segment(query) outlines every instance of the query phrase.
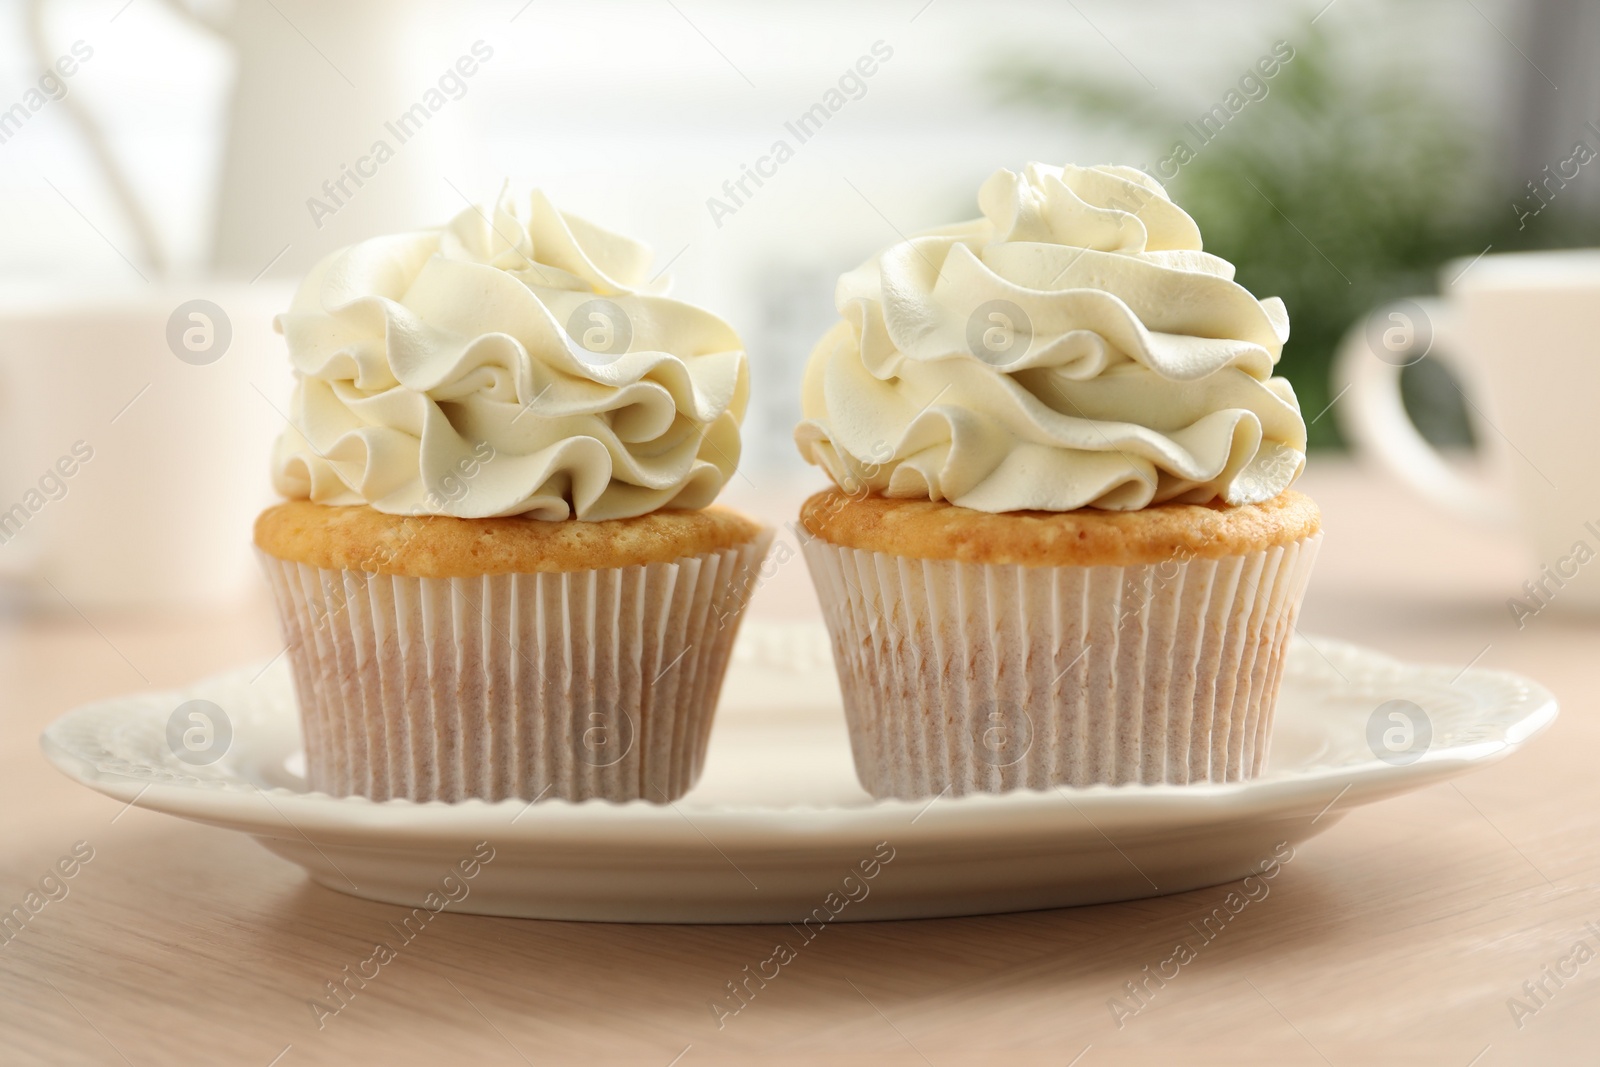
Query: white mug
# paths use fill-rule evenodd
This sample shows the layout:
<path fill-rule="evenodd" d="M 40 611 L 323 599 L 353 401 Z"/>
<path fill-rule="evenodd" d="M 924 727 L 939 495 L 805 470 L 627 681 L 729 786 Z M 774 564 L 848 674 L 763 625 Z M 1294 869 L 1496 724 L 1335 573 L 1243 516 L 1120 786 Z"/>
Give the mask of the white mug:
<path fill-rule="evenodd" d="M 111 288 L 78 282 L 0 291 L 0 578 L 9 600 L 29 608 L 86 613 L 99 609 L 180 608 L 238 600 L 257 580 L 250 546 L 252 518 L 270 498 L 269 449 L 287 410 L 289 371 L 282 340 L 272 329 L 272 316 L 288 307 L 290 289 L 280 284 L 175 283 Z"/>
<path fill-rule="evenodd" d="M 1376 459 L 1422 497 L 1462 519 L 1481 526 L 1521 530 L 1538 555 L 1523 588 L 1510 606 L 1520 625 L 1546 608 L 1600 611 L 1600 249 L 1491 255 L 1449 263 L 1441 276 L 1446 297 L 1403 300 L 1379 309 L 1347 334 L 1334 364 L 1335 411 L 1357 450 Z M 1425 442 L 1405 413 L 1399 390 L 1401 368 L 1424 358 L 1446 360 L 1460 385 L 1477 439 L 1489 460 L 1482 475 L 1468 474 Z"/>

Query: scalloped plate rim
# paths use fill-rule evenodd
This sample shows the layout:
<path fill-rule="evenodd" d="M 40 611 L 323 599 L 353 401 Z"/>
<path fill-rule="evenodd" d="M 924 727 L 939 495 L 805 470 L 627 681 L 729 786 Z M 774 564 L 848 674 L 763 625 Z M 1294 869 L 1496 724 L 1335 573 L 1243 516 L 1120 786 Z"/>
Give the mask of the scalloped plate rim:
<path fill-rule="evenodd" d="M 1097 785 L 1079 789 L 1025 790 L 930 800 L 874 800 L 854 806 L 802 804 L 757 807 L 696 803 L 692 792 L 676 803 L 731 830 L 743 823 L 761 824 L 788 816 L 859 823 L 880 816 L 891 819 L 926 808 L 944 822 L 963 812 L 987 818 L 990 813 L 1021 815 L 1059 810 L 1061 801 L 1097 809 L 1196 807 L 1197 822 L 1212 822 L 1217 814 L 1240 814 L 1275 808 L 1318 785 L 1346 782 L 1354 803 L 1374 802 L 1499 761 L 1548 728 L 1558 715 L 1557 701 L 1545 687 L 1513 672 L 1476 668 L 1455 675 L 1526 688 L 1531 709 L 1496 739 L 1431 749 L 1409 765 L 1391 765 L 1375 758 L 1355 764 L 1315 765 L 1231 783 Z M 444 802 L 375 801 L 359 796 L 338 797 L 280 786 L 262 789 L 240 779 L 173 783 L 97 769 L 53 736 L 74 721 L 127 709 L 134 702 L 163 706 L 261 669 L 255 665 L 214 674 L 180 689 L 114 697 L 85 704 L 54 719 L 39 737 L 44 756 L 63 774 L 111 798 L 180 817 L 266 836 L 294 836 L 283 815 L 248 830 L 237 818 L 207 818 L 206 812 L 260 795 L 288 804 L 320 830 L 352 829 L 366 835 L 408 837 L 431 831 L 469 830 L 479 823 L 502 831 L 517 824 L 527 803 L 520 800 Z M 524 823 L 517 836 L 538 837 L 538 828 L 555 829 L 554 823 L 589 826 L 625 814 L 628 821 L 682 822 L 673 806 L 642 801 L 570 801 L 554 798 L 537 803 L 540 818 Z M 1440 664 L 1415 664 L 1348 642 L 1320 637 L 1300 642 L 1416 677 L 1454 669 Z M 493 816 L 519 812 L 502 826 Z M 738 710 L 740 718 L 763 713 Z M 350 825 L 356 811 L 360 826 Z"/>

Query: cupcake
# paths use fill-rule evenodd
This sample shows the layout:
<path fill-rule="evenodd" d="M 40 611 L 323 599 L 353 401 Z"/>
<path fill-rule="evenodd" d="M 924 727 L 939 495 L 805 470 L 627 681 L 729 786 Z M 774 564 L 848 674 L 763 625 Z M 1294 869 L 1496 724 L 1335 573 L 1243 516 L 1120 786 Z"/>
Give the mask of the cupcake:
<path fill-rule="evenodd" d="M 658 295 L 645 246 L 562 212 L 537 191 L 464 211 L 443 228 L 372 239 L 335 253 L 314 267 L 278 324 L 297 377 L 291 413 L 272 457 L 274 485 L 287 500 L 260 515 L 254 537 L 279 610 L 303 725 L 309 785 L 332 795 L 448 801 L 552 798 L 669 801 L 688 791 L 701 770 L 714 709 L 741 614 L 771 532 L 713 501 L 736 467 L 748 390 L 746 353 L 733 328 L 705 310 Z"/>
<path fill-rule="evenodd" d="M 830 630 L 859 779 L 874 796 L 903 798 L 1096 784 L 1226 782 L 1258 776 L 1265 762 L 1287 647 L 1321 534 L 1316 504 L 1290 488 L 1305 464 L 1306 429 L 1290 383 L 1273 375 L 1289 326 L 1279 298 L 1258 300 L 1232 280 L 1232 265 L 1202 251 L 1199 229 L 1154 180 L 1132 168 L 1033 165 L 992 175 L 978 193 L 983 217 L 903 240 L 840 279 L 835 298 L 842 320 L 820 340 L 806 369 L 797 447 L 836 484 L 803 506 L 804 550 Z"/>

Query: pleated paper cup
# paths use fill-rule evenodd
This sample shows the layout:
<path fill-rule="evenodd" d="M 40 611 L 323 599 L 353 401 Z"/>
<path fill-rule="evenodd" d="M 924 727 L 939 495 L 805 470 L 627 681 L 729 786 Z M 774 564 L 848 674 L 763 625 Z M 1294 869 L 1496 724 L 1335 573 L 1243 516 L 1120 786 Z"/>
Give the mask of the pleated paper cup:
<path fill-rule="evenodd" d="M 802 544 L 829 626 L 858 777 L 867 791 L 880 798 L 912 798 L 1097 784 L 1227 782 L 1258 776 L 1267 758 L 1273 713 L 1291 635 L 1321 534 L 1284 545 L 1219 559 L 1191 558 L 1128 566 L 1019 566 L 915 559 L 836 545 L 811 535 Z"/>
<path fill-rule="evenodd" d="M 768 530 L 749 543 L 667 563 L 560 573 L 506 574 L 467 578 L 420 578 L 325 569 L 261 554 L 283 624 L 302 719 L 309 786 L 330 795 L 451 801 L 549 798 L 670 801 L 689 791 L 701 772 L 716 703 L 743 609 L 759 581 L 758 568 L 772 536 Z"/>

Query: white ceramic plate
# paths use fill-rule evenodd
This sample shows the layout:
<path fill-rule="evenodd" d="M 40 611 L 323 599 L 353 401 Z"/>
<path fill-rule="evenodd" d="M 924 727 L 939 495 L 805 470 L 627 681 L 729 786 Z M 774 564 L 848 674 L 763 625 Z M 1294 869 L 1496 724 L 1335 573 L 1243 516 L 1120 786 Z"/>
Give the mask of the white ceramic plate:
<path fill-rule="evenodd" d="M 1409 791 L 1502 758 L 1553 721 L 1557 708 L 1550 693 L 1524 678 L 1492 671 L 1416 666 L 1326 639 L 1297 643 L 1286 673 L 1267 774 L 1253 782 L 1225 785 L 1100 787 L 916 802 L 874 801 L 856 784 L 825 632 L 819 624 L 748 625 L 740 638 L 701 783 L 674 805 L 546 802 L 381 803 L 308 792 L 298 773 L 299 730 L 287 668 L 283 662 L 213 678 L 181 693 L 136 695 L 79 708 L 53 723 L 41 739 L 46 754 L 66 775 L 119 800 L 250 835 L 330 888 L 385 902 L 433 907 L 449 896 L 452 910 L 521 917 L 634 922 L 758 922 L 911 918 L 1036 909 L 1152 896 L 1239 879 L 1272 857 L 1280 843 L 1296 844 L 1332 826 L 1348 809 Z M 224 710 L 233 735 L 224 756 L 205 767 L 179 761 L 166 735 L 175 709 L 189 699 L 207 699 Z M 1376 758 L 1373 748 L 1403 747 L 1404 729 L 1374 711 L 1393 700 L 1411 701 L 1424 712 L 1432 737 L 1407 764 Z"/>

